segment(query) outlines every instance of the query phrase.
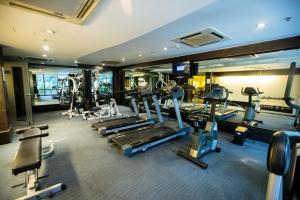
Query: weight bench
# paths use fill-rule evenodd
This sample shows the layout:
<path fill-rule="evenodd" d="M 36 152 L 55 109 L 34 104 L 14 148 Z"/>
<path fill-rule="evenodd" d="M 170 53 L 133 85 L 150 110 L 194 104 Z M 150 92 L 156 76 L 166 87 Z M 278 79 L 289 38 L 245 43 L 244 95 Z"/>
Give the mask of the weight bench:
<path fill-rule="evenodd" d="M 16 129 L 15 132 L 17 134 L 22 134 L 23 132 L 23 136 L 19 138 L 19 141 L 22 141 L 28 139 L 34 138 L 38 136 L 41 137 L 45 137 L 49 135 L 49 133 L 47 132 L 42 132 L 49 128 L 48 125 L 39 125 L 37 126 L 33 126 L 24 128 Z M 42 159 L 45 159 L 51 157 L 54 153 L 54 145 L 52 144 L 47 145 L 49 146 L 43 145 L 42 152 Z"/>
<path fill-rule="evenodd" d="M 32 127 L 21 129 L 16 130 L 16 133 L 23 133 L 23 137 L 19 139 L 21 142 L 18 150 L 13 161 L 12 174 L 16 176 L 21 173 L 25 173 L 25 183 L 14 186 L 12 187 L 16 187 L 24 184 L 27 189 L 27 195 L 17 199 L 21 200 L 26 199 L 40 199 L 46 197 L 50 197 L 56 193 L 62 191 L 66 186 L 62 183 L 57 184 L 47 188 L 38 191 L 39 185 L 38 179 L 46 177 L 46 176 L 42 177 L 38 177 L 38 171 L 41 165 L 42 158 L 42 137 L 45 137 L 49 135 L 49 133 L 43 133 L 43 129 L 44 130 L 48 129 L 48 125 L 44 125 L 40 126 Z"/>

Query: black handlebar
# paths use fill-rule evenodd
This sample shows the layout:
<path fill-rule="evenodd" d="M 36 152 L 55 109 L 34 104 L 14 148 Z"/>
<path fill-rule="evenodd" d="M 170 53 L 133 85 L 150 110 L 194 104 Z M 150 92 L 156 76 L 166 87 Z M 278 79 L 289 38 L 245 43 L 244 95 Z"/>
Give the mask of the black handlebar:
<path fill-rule="evenodd" d="M 291 107 L 291 108 L 300 109 L 300 105 L 299 105 L 292 103 L 292 99 L 290 95 L 291 95 L 291 90 L 293 82 L 294 77 L 296 70 L 296 62 L 292 62 L 290 65 L 289 73 L 287 83 L 285 92 L 284 99 L 287 105 Z"/>

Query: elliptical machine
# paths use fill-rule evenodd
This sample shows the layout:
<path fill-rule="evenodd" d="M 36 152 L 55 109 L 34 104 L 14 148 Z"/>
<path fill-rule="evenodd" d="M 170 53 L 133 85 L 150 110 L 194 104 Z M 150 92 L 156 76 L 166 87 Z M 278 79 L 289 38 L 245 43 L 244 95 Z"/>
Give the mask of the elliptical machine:
<path fill-rule="evenodd" d="M 269 174 L 266 196 L 266 200 L 298 199 L 300 199 L 300 193 L 299 189 L 300 185 L 300 129 L 298 126 L 295 132 L 291 131 L 279 131 L 273 134 L 268 150 L 267 163 L 267 167 Z M 300 109 L 300 105 L 292 102 L 292 98 L 290 96 L 293 80 L 296 68 L 296 63 L 292 62 L 290 66 L 290 70 L 287 83 L 284 99 L 287 105 L 293 108 L 298 110 Z"/>
<path fill-rule="evenodd" d="M 208 164 L 198 159 L 203 157 L 211 151 L 220 152 L 222 148 L 218 146 L 218 132 L 217 123 L 215 117 L 216 105 L 218 101 L 222 101 L 228 97 L 228 93 L 226 87 L 218 86 L 214 88 L 205 96 L 205 100 L 211 102 L 211 110 L 210 115 L 195 115 L 190 118 L 194 123 L 194 127 L 196 130 L 192 135 L 192 141 L 191 146 L 189 152 L 187 152 L 180 150 L 176 153 L 179 155 L 191 161 L 199 166 L 204 169 L 208 168 Z"/>
<path fill-rule="evenodd" d="M 243 124 L 245 124 L 251 126 L 257 126 L 258 123 L 263 123 L 263 122 L 259 120 L 255 120 L 255 116 L 258 111 L 259 111 L 259 107 L 258 103 L 260 102 L 259 95 L 263 94 L 265 92 L 261 92 L 258 87 L 257 89 L 256 89 L 252 87 L 245 87 L 247 88 L 241 90 L 242 95 L 247 96 L 248 96 L 248 103 L 245 109 L 245 114 L 243 120 Z M 252 97 L 255 96 L 257 97 L 257 100 L 253 100 Z"/>

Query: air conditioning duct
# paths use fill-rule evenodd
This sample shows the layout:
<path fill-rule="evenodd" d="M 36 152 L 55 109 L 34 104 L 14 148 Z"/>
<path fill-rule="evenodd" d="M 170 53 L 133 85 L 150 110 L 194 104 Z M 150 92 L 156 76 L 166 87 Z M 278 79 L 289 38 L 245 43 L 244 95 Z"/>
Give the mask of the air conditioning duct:
<path fill-rule="evenodd" d="M 230 39 L 229 37 L 213 28 L 208 28 L 198 32 L 183 36 L 176 38 L 172 40 L 174 42 L 183 44 L 190 47 L 196 48 L 201 46 L 210 44 L 223 41 Z"/>
<path fill-rule="evenodd" d="M 87 18 L 92 12 L 101 0 L 3 0 L 5 1 L 0 1 L 0 3 L 8 6 L 25 10 L 57 18 L 58 19 L 73 23 L 82 25 Z"/>

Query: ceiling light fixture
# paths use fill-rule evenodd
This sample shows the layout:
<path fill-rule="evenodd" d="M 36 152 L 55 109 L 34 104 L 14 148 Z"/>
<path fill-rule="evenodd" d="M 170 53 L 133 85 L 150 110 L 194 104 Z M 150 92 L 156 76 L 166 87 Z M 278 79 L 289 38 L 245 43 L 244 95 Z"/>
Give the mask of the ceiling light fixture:
<path fill-rule="evenodd" d="M 125 60 L 125 58 L 122 58 L 122 62 L 126 61 Z"/>
<path fill-rule="evenodd" d="M 259 23 L 255 26 L 259 29 L 263 28 L 267 25 L 264 23 Z"/>
<path fill-rule="evenodd" d="M 102 63 L 102 66 L 105 66 L 105 63 Z"/>
<path fill-rule="evenodd" d="M 293 18 L 291 17 L 286 17 L 283 19 L 287 22 L 288 22 Z"/>
<path fill-rule="evenodd" d="M 140 57 L 142 57 L 142 54 L 137 55 Z"/>
<path fill-rule="evenodd" d="M 46 32 L 46 33 L 50 34 L 54 34 L 55 32 L 55 31 L 47 29 Z"/>
<path fill-rule="evenodd" d="M 43 54 L 42 57 L 47 57 L 47 54 Z"/>
<path fill-rule="evenodd" d="M 46 51 L 50 50 L 49 49 L 49 46 L 45 45 L 43 45 L 43 49 Z"/>
<path fill-rule="evenodd" d="M 163 50 L 166 51 L 169 49 L 166 47 L 164 47 Z"/>

